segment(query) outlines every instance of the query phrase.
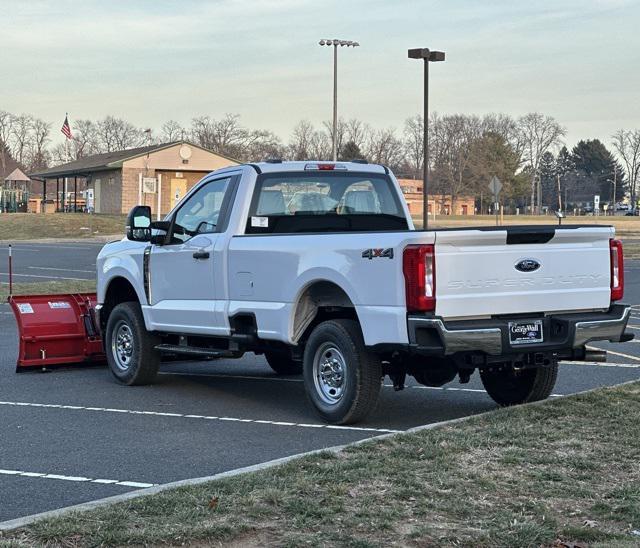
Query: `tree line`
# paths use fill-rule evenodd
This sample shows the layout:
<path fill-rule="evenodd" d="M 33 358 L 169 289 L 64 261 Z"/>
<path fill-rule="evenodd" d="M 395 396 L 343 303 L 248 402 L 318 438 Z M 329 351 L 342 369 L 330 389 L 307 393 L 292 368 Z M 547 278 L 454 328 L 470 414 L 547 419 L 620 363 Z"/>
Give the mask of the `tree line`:
<path fill-rule="evenodd" d="M 503 183 L 500 201 L 513 207 L 529 207 L 538 212 L 543 206 L 567 209 L 573 204 L 593 201 L 593 194 L 600 194 L 603 202 L 619 200 L 628 192 L 632 202 L 636 204 L 640 171 L 640 130 L 619 130 L 611 137 L 610 148 L 597 139 L 579 141 L 570 151 L 562 144 L 567 130 L 552 117 L 537 113 L 530 113 L 516 118 L 499 112 L 480 116 L 463 114 L 441 115 L 435 112 L 429 119 L 430 169 L 431 192 L 446 195 L 454 201 L 461 196 L 473 196 L 484 203 L 490 202 L 488 183 L 494 175 Z M 225 156 L 244 162 L 275 158 L 298 160 L 331 158 L 333 127 L 331 121 L 315 125 L 307 120 L 298 121 L 286 142 L 272 131 L 247 128 L 236 114 L 227 114 L 220 118 L 205 116 L 194 117 L 187 126 L 171 119 L 156 130 L 137 127 L 126 120 L 111 116 L 99 120 L 81 119 L 71 121 L 73 140 L 52 146 L 52 124 L 28 114 L 15 115 L 0 109 L 0 167 L 4 174 L 10 159 L 23 167 L 27 173 L 91 155 L 152 144 L 188 140 Z M 387 165 L 400 177 L 421 179 L 423 166 L 423 118 L 418 114 L 405 120 L 401 128 L 376 128 L 359 119 L 338 119 L 336 133 L 339 160 L 363 159 Z"/>

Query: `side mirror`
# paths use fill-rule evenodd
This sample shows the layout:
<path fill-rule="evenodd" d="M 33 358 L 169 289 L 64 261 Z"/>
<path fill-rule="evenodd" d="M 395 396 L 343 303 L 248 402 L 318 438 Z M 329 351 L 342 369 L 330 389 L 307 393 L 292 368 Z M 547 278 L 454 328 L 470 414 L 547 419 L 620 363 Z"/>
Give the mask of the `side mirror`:
<path fill-rule="evenodd" d="M 126 238 L 133 241 L 150 241 L 151 237 L 151 208 L 148 206 L 142 206 L 138 205 L 131 209 L 127 217 L 126 224 Z"/>
<path fill-rule="evenodd" d="M 157 232 L 151 235 L 150 242 L 157 245 L 164 245 L 166 240 L 167 233 L 168 233 L 171 226 L 171 221 L 153 221 L 150 226 L 150 230 Z"/>

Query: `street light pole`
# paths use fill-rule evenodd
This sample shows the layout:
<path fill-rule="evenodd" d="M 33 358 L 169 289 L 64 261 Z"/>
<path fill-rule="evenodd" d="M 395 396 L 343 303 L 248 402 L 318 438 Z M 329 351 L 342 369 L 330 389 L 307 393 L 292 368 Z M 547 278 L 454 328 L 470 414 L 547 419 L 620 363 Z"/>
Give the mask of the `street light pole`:
<path fill-rule="evenodd" d="M 338 152 L 337 141 L 337 46 L 357 47 L 360 46 L 358 42 L 348 40 L 328 39 L 323 39 L 319 41 L 319 45 L 324 46 L 333 46 L 334 50 L 333 77 L 333 113 L 332 136 L 332 152 L 333 162 L 337 161 Z"/>
<path fill-rule="evenodd" d="M 408 50 L 408 57 L 414 59 L 423 59 L 424 63 L 423 116 L 423 229 L 428 230 L 428 183 L 429 161 L 429 146 L 428 135 L 429 113 L 428 101 L 429 81 L 429 62 L 445 61 L 445 52 L 432 51 L 427 48 L 417 48 Z M 453 210 L 453 203 L 451 205 Z"/>

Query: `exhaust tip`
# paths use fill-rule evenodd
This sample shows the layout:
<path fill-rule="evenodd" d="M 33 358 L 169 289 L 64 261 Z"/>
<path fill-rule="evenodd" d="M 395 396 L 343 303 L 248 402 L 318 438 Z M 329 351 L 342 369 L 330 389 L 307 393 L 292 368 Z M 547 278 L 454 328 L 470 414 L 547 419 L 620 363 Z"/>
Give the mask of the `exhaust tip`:
<path fill-rule="evenodd" d="M 607 362 L 607 353 L 605 350 L 585 349 L 584 361 L 597 362 Z"/>

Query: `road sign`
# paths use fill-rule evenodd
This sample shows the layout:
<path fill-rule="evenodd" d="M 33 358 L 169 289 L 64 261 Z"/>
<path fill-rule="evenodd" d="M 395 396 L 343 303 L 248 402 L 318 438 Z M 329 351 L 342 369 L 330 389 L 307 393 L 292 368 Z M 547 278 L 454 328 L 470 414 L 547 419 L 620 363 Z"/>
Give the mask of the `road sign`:
<path fill-rule="evenodd" d="M 497 198 L 502 188 L 502 184 L 499 179 L 495 176 L 493 176 L 489 184 L 489 188 L 496 200 L 497 202 Z"/>
<path fill-rule="evenodd" d="M 594 198 L 594 210 L 599 210 L 600 206 L 600 197 L 599 195 L 595 195 Z"/>

